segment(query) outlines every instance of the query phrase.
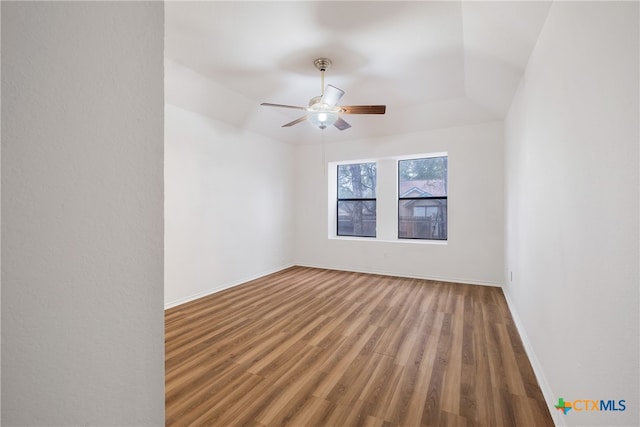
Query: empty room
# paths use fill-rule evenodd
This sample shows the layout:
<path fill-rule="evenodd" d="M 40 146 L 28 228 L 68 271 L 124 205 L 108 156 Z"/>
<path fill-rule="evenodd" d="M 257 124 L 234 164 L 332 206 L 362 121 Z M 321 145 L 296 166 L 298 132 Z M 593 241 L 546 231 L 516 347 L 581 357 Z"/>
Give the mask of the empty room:
<path fill-rule="evenodd" d="M 640 8 L 638 2 L 522 1 L 329 1 L 1 2 L 2 58 L 1 251 L 1 419 L 3 425 L 230 426 L 499 426 L 631 426 L 640 424 L 640 161 L 639 138 Z"/>

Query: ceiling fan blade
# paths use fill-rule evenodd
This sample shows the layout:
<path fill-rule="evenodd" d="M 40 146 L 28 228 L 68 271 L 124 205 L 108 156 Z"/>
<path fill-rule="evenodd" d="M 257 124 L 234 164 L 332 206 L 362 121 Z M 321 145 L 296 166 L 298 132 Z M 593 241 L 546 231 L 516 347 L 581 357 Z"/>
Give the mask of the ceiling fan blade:
<path fill-rule="evenodd" d="M 327 86 L 322 97 L 321 102 L 330 106 L 335 106 L 340 99 L 344 95 L 344 91 L 336 87 L 331 85 L 327 85 Z"/>
<path fill-rule="evenodd" d="M 338 118 L 334 125 L 337 128 L 341 131 L 342 131 L 351 127 L 351 125 L 341 118 Z"/>
<path fill-rule="evenodd" d="M 304 110 L 305 110 L 306 112 L 307 108 L 298 106 L 286 105 L 282 104 L 266 103 L 262 103 L 259 105 L 264 106 L 277 107 Z"/>
<path fill-rule="evenodd" d="M 386 110 L 386 105 L 361 105 L 359 106 L 341 106 L 342 113 L 347 114 L 385 114 Z"/>
<path fill-rule="evenodd" d="M 282 126 L 283 127 L 290 127 L 301 122 L 306 120 L 307 118 L 306 114 L 305 116 L 299 118 L 293 121 Z"/>

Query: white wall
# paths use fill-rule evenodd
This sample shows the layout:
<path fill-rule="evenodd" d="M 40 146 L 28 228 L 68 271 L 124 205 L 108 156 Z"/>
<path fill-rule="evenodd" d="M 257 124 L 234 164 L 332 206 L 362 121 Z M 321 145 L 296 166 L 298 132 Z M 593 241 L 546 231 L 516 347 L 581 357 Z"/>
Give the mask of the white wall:
<path fill-rule="evenodd" d="M 296 167 L 296 264 L 321 267 L 483 284 L 501 285 L 503 278 L 504 253 L 503 216 L 503 146 L 502 123 L 485 124 L 379 138 L 371 140 L 297 146 L 295 159 Z M 328 186 L 327 163 L 336 161 L 357 160 L 447 151 L 449 158 L 449 238 L 447 244 L 388 241 L 380 232 L 388 237 L 388 228 L 383 224 L 378 225 L 380 240 L 360 239 L 328 239 L 328 212 L 333 212 L 335 202 L 327 199 Z M 393 181 L 378 179 L 378 211 L 395 210 L 397 190 Z M 330 130 L 324 140 L 330 140 Z M 398 229 L 393 223 L 389 227 Z"/>
<path fill-rule="evenodd" d="M 199 98 L 210 99 L 218 96 L 214 89 L 218 87 L 201 75 L 169 62 L 166 69 L 167 101 L 165 116 L 165 305 L 169 307 L 292 265 L 293 231 L 293 148 L 288 145 L 257 135 L 203 114 L 188 110 L 205 102 Z M 188 98 L 182 89 L 186 84 L 197 89 Z M 227 92 L 224 99 L 231 103 L 231 93 Z M 171 104 L 172 100 L 182 107 Z"/>
<path fill-rule="evenodd" d="M 506 163 L 506 254 L 507 276 L 513 271 L 513 281 L 507 283 L 506 291 L 550 406 L 562 397 L 567 401 L 582 399 L 626 399 L 626 412 L 570 412 L 565 416 L 557 410 L 551 410 L 558 425 L 639 425 L 639 338 L 639 279 L 638 68 L 638 2 L 554 2 L 505 124 Z"/>
<path fill-rule="evenodd" d="M 163 3 L 153 2 L 2 2 L 2 341 L 2 424 L 7 425 L 162 425 L 164 421 L 163 278 Z"/>
<path fill-rule="evenodd" d="M 1 346 L 1 333 L 0 336 L 0 425 L 2 418 L 2 412 L 1 401 L 2 403 L 1 391 L 2 387 L 1 386 L 2 382 L 1 371 L 1 353 L 2 355 Z M 2 286 L 1 273 L 0 276 L 0 332 L 1 330 L 1 317 L 2 319 L 1 310 L 1 292 Z M 1 176 L 1 137 L 2 133 L 1 128 L 1 113 L 0 116 L 0 178 Z M 0 38 L 0 82 L 1 80 L 1 52 L 2 48 L 1 37 Z M 1 213 L 1 184 L 0 187 L 0 224 L 2 224 Z M 1 14 L 2 8 L 0 3 L 0 35 L 1 33 L 1 21 L 2 23 Z M 1 110 L 2 99 L 1 92 L 1 84 L 0 86 L 0 112 Z M 0 271 L 2 271 L 1 264 L 2 255 L 1 254 L 1 244 L 0 247 Z M 1 225 L 0 228 L 0 242 L 2 241 L 1 230 Z"/>

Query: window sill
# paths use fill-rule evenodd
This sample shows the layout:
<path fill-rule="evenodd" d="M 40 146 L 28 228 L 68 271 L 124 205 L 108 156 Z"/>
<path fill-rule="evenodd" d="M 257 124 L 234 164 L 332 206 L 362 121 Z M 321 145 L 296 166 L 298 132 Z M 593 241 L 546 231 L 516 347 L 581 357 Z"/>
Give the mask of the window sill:
<path fill-rule="evenodd" d="M 357 241 L 359 241 L 389 243 L 412 244 L 423 245 L 437 245 L 444 246 L 448 245 L 448 240 L 438 240 L 416 239 L 384 239 L 372 237 L 339 236 L 328 236 L 329 240 Z"/>

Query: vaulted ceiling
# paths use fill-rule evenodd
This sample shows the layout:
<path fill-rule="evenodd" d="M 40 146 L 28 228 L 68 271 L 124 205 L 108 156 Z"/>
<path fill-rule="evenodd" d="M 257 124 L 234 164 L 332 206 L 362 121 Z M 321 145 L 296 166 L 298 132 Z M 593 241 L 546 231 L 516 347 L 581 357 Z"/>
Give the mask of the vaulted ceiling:
<path fill-rule="evenodd" d="M 551 3 L 544 1 L 410 1 L 371 1 L 229 2 L 213 1 L 189 2 L 165 2 L 165 50 L 167 79 L 166 98 L 169 102 L 279 140 L 295 144 L 320 140 L 339 141 L 413 132 L 503 119 L 543 26 Z M 386 115 L 343 115 L 352 126 L 344 132 L 332 127 L 321 131 L 304 122 L 289 128 L 280 126 L 304 115 L 303 111 L 259 106 L 261 102 L 307 106 L 309 99 L 321 93 L 321 77 L 312 62 L 319 57 L 329 58 L 334 63 L 326 72 L 325 81 L 346 91 L 338 105 L 387 104 Z M 208 82 L 205 87 L 186 83 L 191 78 Z"/>

